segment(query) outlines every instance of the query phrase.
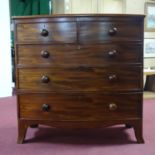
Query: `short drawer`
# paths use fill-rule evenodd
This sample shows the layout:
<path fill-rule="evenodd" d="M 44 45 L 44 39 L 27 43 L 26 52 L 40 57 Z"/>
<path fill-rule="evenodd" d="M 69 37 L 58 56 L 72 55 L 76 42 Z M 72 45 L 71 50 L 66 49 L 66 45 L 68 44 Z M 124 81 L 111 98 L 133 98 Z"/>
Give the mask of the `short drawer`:
<path fill-rule="evenodd" d="M 60 91 L 64 90 L 71 91 L 77 90 L 75 91 L 125 91 L 132 90 L 136 91 L 142 89 L 142 71 L 143 73 L 142 67 L 132 66 L 128 67 L 126 66 L 122 66 L 98 67 L 82 66 L 78 66 L 80 67 L 56 68 L 52 68 L 46 69 L 36 68 L 32 69 L 26 68 L 18 69 L 18 88 L 21 89 L 37 91 Z"/>
<path fill-rule="evenodd" d="M 76 33 L 76 23 L 74 22 L 54 22 L 52 23 L 25 23 L 17 24 L 17 28 L 16 41 L 19 42 L 30 43 L 41 42 L 66 43 L 75 43 L 76 41 L 77 34 Z"/>
<path fill-rule="evenodd" d="M 40 94 L 31 94 L 19 95 L 19 107 L 19 112 L 20 118 L 23 118 L 35 120 L 40 120 L 65 121 L 93 121 L 112 120 L 119 119 L 121 120 L 133 118 L 140 118 L 142 113 L 141 104 L 142 96 L 143 95 L 139 93 L 121 94 L 111 94 L 85 93 L 79 93 L 73 92 L 71 93 L 62 93 Z"/>
<path fill-rule="evenodd" d="M 126 20 L 119 21 L 115 21 L 111 20 L 113 21 L 95 21 L 93 22 L 83 21 L 80 23 L 79 34 L 79 39 L 80 43 L 103 43 L 107 41 L 138 41 L 143 40 L 143 26 L 142 22 L 136 21 L 137 20 L 131 21 L 124 21 Z"/>
<path fill-rule="evenodd" d="M 50 65 L 55 67 L 70 66 L 78 66 L 84 63 L 94 66 L 101 66 L 109 64 L 118 63 L 116 64 L 127 63 L 142 63 L 143 60 L 142 57 L 143 48 L 141 44 L 126 43 L 120 44 L 115 44 L 93 45 L 42 45 L 21 45 L 17 46 L 17 61 L 18 65 Z"/>

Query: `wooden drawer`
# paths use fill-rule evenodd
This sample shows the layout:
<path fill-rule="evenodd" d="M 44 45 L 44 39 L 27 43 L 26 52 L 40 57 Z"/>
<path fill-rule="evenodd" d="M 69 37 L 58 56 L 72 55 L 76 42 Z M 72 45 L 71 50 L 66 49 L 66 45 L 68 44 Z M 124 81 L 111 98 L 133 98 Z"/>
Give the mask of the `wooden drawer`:
<path fill-rule="evenodd" d="M 60 43 L 75 43 L 77 38 L 76 29 L 76 23 L 74 22 L 54 22 L 52 23 L 26 23 L 18 24 L 17 27 L 16 41 L 19 42 L 30 43 L 39 42 L 43 42 Z"/>
<path fill-rule="evenodd" d="M 84 21 L 80 22 L 79 35 L 79 42 L 82 43 L 92 43 L 90 44 L 99 43 L 103 43 L 107 41 L 138 41 L 143 40 L 143 27 L 141 22 L 135 20 L 133 21 L 114 21 L 112 20 L 107 22 L 103 21 L 93 21 L 95 22 Z"/>
<path fill-rule="evenodd" d="M 65 90 L 72 91 L 122 91 L 127 91 L 131 90 L 136 91 L 142 89 L 142 77 L 140 77 L 140 75 L 142 76 L 142 67 L 130 66 L 126 66 L 124 67 L 120 66 L 114 67 L 116 66 L 104 67 L 100 67 L 78 66 L 80 67 L 60 68 L 54 68 L 44 69 L 38 68 L 30 69 L 28 68 L 18 69 L 18 75 L 19 79 L 18 84 L 18 88 L 21 89 L 37 91 L 61 91 Z"/>
<path fill-rule="evenodd" d="M 20 118 L 33 119 L 40 120 L 65 121 L 100 121 L 105 120 L 122 119 L 126 119 L 140 117 L 142 112 L 141 106 L 142 94 L 135 93 L 127 94 L 104 94 L 90 93 L 86 92 L 88 93 L 62 93 L 40 94 L 31 94 L 19 95 L 19 110 Z"/>
<path fill-rule="evenodd" d="M 89 45 L 85 46 L 66 45 L 60 45 L 62 46 L 56 45 L 19 45 L 17 48 L 17 56 L 18 60 L 17 61 L 18 65 L 38 65 L 36 66 L 45 65 L 50 65 L 55 67 L 70 66 L 78 66 L 84 63 L 89 65 L 96 66 L 102 66 L 107 64 L 118 63 L 142 63 L 142 48 L 143 48 L 141 44 L 135 44 L 127 43 L 121 44 L 114 44 L 94 45 L 95 46 Z"/>

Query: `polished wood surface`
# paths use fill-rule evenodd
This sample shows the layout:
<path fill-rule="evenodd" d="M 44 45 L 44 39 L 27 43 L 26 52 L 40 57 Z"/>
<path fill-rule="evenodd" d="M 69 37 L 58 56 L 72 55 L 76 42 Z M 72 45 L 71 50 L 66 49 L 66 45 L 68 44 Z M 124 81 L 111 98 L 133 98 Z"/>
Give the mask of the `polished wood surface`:
<path fill-rule="evenodd" d="M 82 65 L 77 67 L 63 68 L 48 68 L 50 69 L 44 68 L 45 69 L 39 68 L 35 68 L 31 69 L 27 68 L 18 69 L 19 79 L 18 78 L 19 82 L 18 88 L 33 91 L 67 91 L 116 91 L 114 90 L 121 91 L 137 91 L 142 89 L 141 83 L 141 79 L 139 76 L 140 73 L 141 75 L 142 67 L 128 66 L 121 66 L 117 67 L 113 66 L 107 67 L 91 67 L 86 65 Z"/>
<path fill-rule="evenodd" d="M 30 24 L 32 23 L 24 24 L 19 24 L 17 27 L 17 41 L 22 42 L 30 42 L 28 43 L 35 42 L 44 42 L 49 41 L 61 43 L 72 43 L 76 42 L 76 31 L 77 33 L 76 27 L 76 23 L 74 22 L 66 22 L 62 23 L 36 23 Z"/>
<path fill-rule="evenodd" d="M 27 128 L 35 124 L 49 125 L 54 127 L 69 128 L 96 128 L 109 126 L 119 124 L 128 124 L 134 128 L 136 138 L 138 143 L 143 143 L 143 99 L 143 33 L 143 15 L 131 15 L 93 14 L 77 15 L 58 15 L 48 16 L 14 17 L 16 60 L 16 81 L 18 108 L 18 143 L 23 143 L 26 134 Z"/>
<path fill-rule="evenodd" d="M 84 22 L 80 22 L 79 31 L 79 42 L 82 43 L 93 43 L 91 44 L 99 43 L 103 43 L 106 41 L 126 41 L 141 40 L 142 30 L 140 26 L 142 24 L 137 21 L 131 22 L 118 21 L 120 22 L 111 21 L 109 22 L 105 21 L 95 22 L 86 22 L 82 21 Z M 98 31 L 99 30 L 101 31 Z"/>
<path fill-rule="evenodd" d="M 46 15 L 41 15 L 25 16 L 13 16 L 13 19 L 16 20 L 21 19 L 19 20 L 24 19 L 29 19 L 27 20 L 35 19 L 39 18 L 40 21 L 46 21 L 46 19 L 56 18 L 59 17 L 57 18 L 67 17 L 71 18 L 71 17 L 75 18 L 76 17 L 82 17 L 87 18 L 87 17 L 91 18 L 89 17 L 93 18 L 102 17 L 102 18 L 109 17 L 107 18 L 112 17 L 112 18 L 116 17 L 119 18 L 123 17 L 124 18 L 128 17 L 128 19 L 130 18 L 134 18 L 132 17 L 139 19 L 139 18 L 143 18 L 146 16 L 143 14 L 109 14 L 103 13 L 105 14 L 100 13 L 96 13 L 90 14 L 92 13 L 86 14 L 86 13 L 84 14 L 53 14 L 52 16 Z"/>
<path fill-rule="evenodd" d="M 134 93 L 126 94 L 109 94 L 91 93 L 86 92 L 88 93 L 51 93 L 47 95 L 45 94 L 33 94 L 20 95 L 19 97 L 20 107 L 19 105 L 20 113 L 20 118 L 24 118 L 34 120 L 45 120 L 43 119 L 54 121 L 105 121 L 110 118 L 114 120 L 127 119 L 127 121 L 130 117 L 131 119 L 135 118 L 138 118 L 141 113 L 141 111 L 139 108 L 141 100 L 141 94 Z"/>
<path fill-rule="evenodd" d="M 20 45 L 17 47 L 18 61 L 18 66 L 36 66 L 43 65 L 55 67 L 74 66 L 78 66 L 82 64 L 86 64 L 92 66 L 103 66 L 108 65 L 110 60 L 110 64 L 117 63 L 142 63 L 141 50 L 142 52 L 142 44 L 134 43 L 123 43 L 115 44 L 117 43 L 110 44 L 112 43 L 107 43 L 103 45 L 72 45 L 48 45 L 50 44 L 42 45 L 30 45 L 32 44 L 24 45 Z M 124 51 L 125 48 L 125 53 Z"/>

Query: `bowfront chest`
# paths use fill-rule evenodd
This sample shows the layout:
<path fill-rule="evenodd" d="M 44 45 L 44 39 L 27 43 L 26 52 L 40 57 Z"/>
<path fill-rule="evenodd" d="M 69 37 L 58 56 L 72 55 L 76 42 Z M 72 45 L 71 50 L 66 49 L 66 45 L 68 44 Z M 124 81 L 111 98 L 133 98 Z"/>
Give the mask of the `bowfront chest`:
<path fill-rule="evenodd" d="M 14 17 L 15 31 L 16 67 L 16 80 L 18 112 L 18 144 L 24 141 L 26 132 L 28 127 L 35 124 L 42 124 L 60 128 L 98 128 L 120 124 L 125 124 L 134 128 L 136 138 L 138 143 L 143 143 L 142 127 L 143 113 L 143 50 L 143 15 L 97 15 L 60 15 L 48 16 Z"/>

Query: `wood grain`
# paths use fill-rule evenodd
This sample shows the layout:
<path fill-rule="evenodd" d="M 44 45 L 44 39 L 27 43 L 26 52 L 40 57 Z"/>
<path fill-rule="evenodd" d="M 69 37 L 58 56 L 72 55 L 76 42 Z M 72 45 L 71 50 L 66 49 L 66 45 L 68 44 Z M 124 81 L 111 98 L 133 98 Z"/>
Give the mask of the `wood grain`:
<path fill-rule="evenodd" d="M 31 91 L 64 91 L 129 91 L 133 90 L 135 91 L 139 91 L 143 89 L 141 86 L 141 79 L 139 75 L 142 71 L 142 67 L 130 66 L 122 67 L 124 66 L 114 67 L 116 66 L 110 67 L 99 67 L 79 66 L 80 67 L 60 68 L 39 69 L 37 68 L 32 69 L 26 68 L 20 69 L 18 70 L 19 78 L 19 89 L 23 89 Z M 49 82 L 45 83 L 44 84 L 41 80 L 43 76 L 47 76 L 49 78 Z M 115 79 L 110 79 L 111 76 L 117 76 L 113 78 Z"/>
<path fill-rule="evenodd" d="M 20 95 L 19 97 L 20 107 L 19 105 L 20 111 L 20 117 L 23 118 L 39 120 L 63 121 L 101 121 L 109 119 L 109 118 L 113 120 L 122 119 L 137 118 L 141 116 L 141 112 L 142 110 L 138 107 L 141 107 L 141 94 L 132 93 L 128 94 L 113 94 L 91 93 L 78 93 L 74 92 L 76 93 L 62 93 L 40 94 L 30 94 Z M 46 104 L 50 106 L 50 110 L 47 112 L 43 111 L 42 108 L 43 104 Z M 110 110 L 109 106 L 112 102 L 113 103 L 117 105 L 117 109 L 113 110 Z"/>
<path fill-rule="evenodd" d="M 116 44 L 106 43 L 108 44 L 100 45 L 20 45 L 17 47 L 18 61 L 18 66 L 25 66 L 23 65 L 32 66 L 39 66 L 43 65 L 55 67 L 71 66 L 75 66 L 76 67 L 84 63 L 88 65 L 94 66 L 104 66 L 109 64 L 109 61 L 111 64 L 132 63 L 142 64 L 141 54 L 142 48 L 141 44 L 128 43 L 124 43 Z M 49 53 L 49 57 L 47 58 L 42 57 L 41 54 L 42 51 L 46 51 Z M 109 53 L 113 51 L 117 52 L 112 55 Z"/>
<path fill-rule="evenodd" d="M 113 21 L 107 22 L 102 21 L 98 22 L 86 22 L 82 21 L 84 22 L 80 22 L 79 37 L 80 43 L 90 43 L 94 44 L 99 43 L 103 43 L 106 41 L 142 41 L 143 30 L 141 28 L 141 23 L 139 22 L 134 21 L 132 22 L 117 22 Z M 117 33 L 113 35 L 109 35 L 109 30 L 114 29 L 112 28 L 117 28 Z"/>
<path fill-rule="evenodd" d="M 77 32 L 76 28 L 76 24 L 75 22 L 71 22 L 55 23 L 49 23 L 43 22 L 45 23 L 32 23 L 18 24 L 17 27 L 17 41 L 20 42 L 30 42 L 28 43 L 35 42 L 43 42 L 50 41 L 60 43 L 72 43 L 76 42 L 76 32 Z M 43 29 L 46 29 L 48 32 L 49 33 L 48 36 L 45 37 L 41 35 L 41 33 Z"/>
<path fill-rule="evenodd" d="M 35 124 L 39 124 L 48 125 L 59 128 L 97 128 L 120 124 L 130 124 L 134 129 L 136 138 L 138 143 L 144 143 L 143 136 L 143 128 L 142 124 L 143 120 L 143 41 L 144 37 L 143 30 L 144 15 L 131 15 L 97 14 L 92 15 L 88 14 L 79 14 L 75 15 L 63 15 L 14 17 L 15 36 L 16 78 L 18 121 L 18 143 L 23 143 L 26 133 L 28 127 Z"/>

